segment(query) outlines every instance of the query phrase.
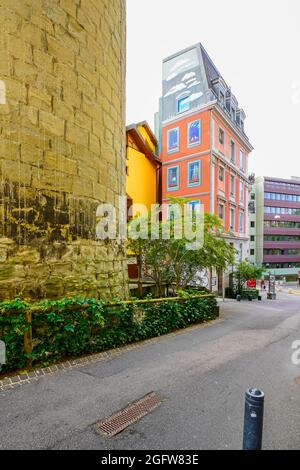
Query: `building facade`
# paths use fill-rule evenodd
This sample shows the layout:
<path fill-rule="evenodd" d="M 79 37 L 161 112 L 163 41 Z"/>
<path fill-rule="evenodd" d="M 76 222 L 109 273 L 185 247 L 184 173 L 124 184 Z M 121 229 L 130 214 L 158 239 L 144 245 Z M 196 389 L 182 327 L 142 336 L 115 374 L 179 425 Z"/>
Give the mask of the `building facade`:
<path fill-rule="evenodd" d="M 0 215 L 0 298 L 22 297 L 31 298 L 55 298 L 68 295 L 102 296 L 106 297 L 119 296 L 123 298 L 128 293 L 126 251 L 123 243 L 116 240 L 100 241 L 97 236 L 98 214 L 101 203 L 110 203 L 118 209 L 120 197 L 125 195 L 125 0 L 87 2 L 55 0 L 0 1 Z"/>
<path fill-rule="evenodd" d="M 294 177 L 290 179 L 283 179 L 268 177 L 260 177 L 256 179 L 251 192 L 251 197 L 255 205 L 255 213 L 250 215 L 250 261 L 265 266 L 267 272 L 271 272 L 278 277 L 292 277 L 297 278 L 300 271 L 300 177 Z"/>
<path fill-rule="evenodd" d="M 160 101 L 160 110 L 157 122 L 161 150 L 162 170 L 162 188 L 163 202 L 167 204 L 170 197 L 188 198 L 191 206 L 204 205 L 204 211 L 218 215 L 224 224 L 224 234 L 237 250 L 239 259 L 245 259 L 249 254 L 248 207 L 248 157 L 253 148 L 245 132 L 245 114 L 231 90 L 201 44 L 199 44 L 167 58 L 163 62 L 163 95 Z"/>
<path fill-rule="evenodd" d="M 127 126 L 126 133 L 126 143 L 127 147 L 126 156 L 126 187 L 127 199 L 128 221 L 138 215 L 143 215 L 151 210 L 152 205 L 161 204 L 161 161 L 158 155 L 158 142 L 155 135 L 146 121 L 140 123 Z M 132 253 L 128 253 L 128 272 L 130 280 L 139 278 L 139 265 L 136 256 Z"/>
<path fill-rule="evenodd" d="M 127 126 L 126 133 L 127 148 L 126 155 L 126 190 L 128 201 L 128 206 L 136 205 L 136 209 L 133 210 L 131 216 L 135 216 L 137 212 L 141 212 L 141 207 L 137 207 L 143 205 L 145 209 L 150 210 L 152 205 L 161 203 L 161 161 L 158 155 L 158 142 L 156 137 L 147 122 L 140 123 Z"/>

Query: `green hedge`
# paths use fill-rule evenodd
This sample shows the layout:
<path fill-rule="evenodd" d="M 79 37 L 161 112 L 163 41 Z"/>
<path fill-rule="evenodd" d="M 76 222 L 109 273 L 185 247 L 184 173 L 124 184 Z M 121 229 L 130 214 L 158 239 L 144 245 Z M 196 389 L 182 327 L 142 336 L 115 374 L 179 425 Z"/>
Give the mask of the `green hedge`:
<path fill-rule="evenodd" d="M 258 289 L 252 288 L 243 288 L 241 292 L 240 293 L 236 292 L 233 288 L 229 287 L 228 286 L 225 290 L 225 297 L 229 299 L 236 299 L 239 294 L 243 300 L 247 300 L 250 296 L 252 299 L 256 299 L 260 296 L 260 292 Z"/>
<path fill-rule="evenodd" d="M 243 300 L 247 300 L 250 298 L 254 299 L 258 299 L 258 298 L 260 294 L 259 290 L 254 288 L 243 288 L 241 293 L 241 297 Z"/>
<path fill-rule="evenodd" d="M 46 301 L 32 305 L 18 299 L 12 301 L 0 303 L 0 340 L 5 341 L 7 352 L 7 364 L 2 367 L 2 372 L 25 368 L 30 361 L 33 365 L 48 365 L 65 358 L 100 352 L 127 344 L 153 337 L 160 336 L 172 331 L 214 319 L 218 314 L 217 302 L 214 296 L 197 297 L 186 294 L 182 298 L 172 299 L 150 300 L 131 302 L 123 302 L 113 305 L 106 305 L 101 301 L 94 299 L 65 299 L 58 301 Z M 26 353 L 24 349 L 24 336 L 32 327 L 32 352 Z M 32 318 L 31 325 L 26 322 L 26 313 L 30 312 Z"/>

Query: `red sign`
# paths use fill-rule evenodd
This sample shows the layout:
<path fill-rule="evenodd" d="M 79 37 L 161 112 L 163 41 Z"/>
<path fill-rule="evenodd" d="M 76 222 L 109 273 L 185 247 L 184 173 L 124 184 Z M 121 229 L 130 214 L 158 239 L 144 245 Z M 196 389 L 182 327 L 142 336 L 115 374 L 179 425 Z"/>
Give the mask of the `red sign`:
<path fill-rule="evenodd" d="M 257 284 L 256 280 L 254 279 L 250 280 L 248 280 L 247 283 L 247 287 L 250 288 L 256 288 Z"/>

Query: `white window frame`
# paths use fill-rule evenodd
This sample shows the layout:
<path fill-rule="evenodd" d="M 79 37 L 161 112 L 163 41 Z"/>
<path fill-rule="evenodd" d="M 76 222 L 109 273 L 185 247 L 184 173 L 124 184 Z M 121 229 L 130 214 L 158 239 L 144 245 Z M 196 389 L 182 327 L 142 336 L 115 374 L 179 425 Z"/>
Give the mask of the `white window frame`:
<path fill-rule="evenodd" d="M 230 139 L 230 159 L 231 163 L 236 163 L 236 144 L 234 140 Z M 234 144 L 234 157 L 232 160 L 232 144 Z"/>
<path fill-rule="evenodd" d="M 174 127 L 176 128 L 169 129 L 167 132 L 167 152 L 168 154 L 172 154 L 178 152 L 180 149 L 180 128 L 178 127 Z M 176 131 L 177 131 L 178 139 L 178 146 L 174 149 L 170 150 L 169 147 L 169 133 Z"/>
<path fill-rule="evenodd" d="M 198 160 L 194 161 L 188 162 L 187 171 L 188 172 L 187 177 L 188 186 L 189 188 L 201 186 L 202 182 L 202 162 L 201 160 Z M 190 168 L 193 164 L 198 164 L 199 166 L 199 183 L 191 183 L 189 178 Z"/>
<path fill-rule="evenodd" d="M 186 112 L 190 111 L 191 107 L 191 103 L 190 98 L 191 94 L 189 93 L 190 94 L 179 96 L 177 99 L 177 114 L 182 114 Z M 179 109 L 179 103 L 185 100 L 189 100 L 189 108 L 181 111 Z"/>
<path fill-rule="evenodd" d="M 219 99 L 222 106 L 223 109 L 225 106 L 225 94 L 222 89 L 221 91 L 220 89 L 219 94 Z"/>
<path fill-rule="evenodd" d="M 239 232 L 243 234 L 245 233 L 245 213 L 242 209 L 239 214 Z M 243 224 L 241 224 L 241 216 L 243 216 Z"/>
<path fill-rule="evenodd" d="M 225 204 L 221 202 L 219 202 L 218 205 L 218 216 L 224 223 L 225 221 Z M 221 206 L 223 209 L 223 217 L 220 217 L 220 210 Z"/>
<path fill-rule="evenodd" d="M 192 121 L 188 123 L 188 131 L 187 138 L 188 148 L 191 148 L 202 145 L 202 121 L 201 119 L 197 119 L 197 120 Z M 195 122 L 199 122 L 200 128 L 200 138 L 199 142 L 195 143 L 191 143 L 189 139 L 190 135 L 190 129 L 192 124 L 197 123 Z"/>
<path fill-rule="evenodd" d="M 231 197 L 235 197 L 236 193 L 236 179 L 235 175 L 230 175 L 230 195 Z M 232 185 L 232 180 L 234 184 Z M 233 186 L 233 188 L 231 187 Z"/>
<path fill-rule="evenodd" d="M 225 147 L 225 130 L 220 126 L 219 125 L 218 135 L 218 139 L 219 145 L 221 145 Z M 224 132 L 223 133 L 223 143 L 220 142 L 220 131 Z"/>
<path fill-rule="evenodd" d="M 240 202 L 244 204 L 245 202 L 245 185 L 243 180 L 240 180 Z"/>
<path fill-rule="evenodd" d="M 239 167 L 244 173 L 245 169 L 245 154 L 244 150 L 240 148 L 239 159 Z M 241 160 L 241 156 L 242 154 L 242 158 Z M 241 163 L 242 160 L 242 165 Z"/>
<path fill-rule="evenodd" d="M 230 210 L 230 229 L 233 231 L 235 231 L 236 227 L 236 209 L 233 207 L 231 207 Z M 233 215 L 233 225 L 232 222 L 232 213 Z"/>
<path fill-rule="evenodd" d="M 188 205 L 192 206 L 196 204 L 199 208 L 200 211 L 201 207 L 201 203 L 202 204 L 201 200 L 191 200 L 193 201 L 189 201 L 188 204 Z"/>
<path fill-rule="evenodd" d="M 178 191 L 180 188 L 180 166 L 178 165 L 174 166 L 172 166 L 167 168 L 167 190 L 168 192 L 173 191 Z M 175 186 L 170 188 L 169 185 L 169 171 L 176 169 L 177 169 L 177 184 L 175 188 Z"/>
<path fill-rule="evenodd" d="M 225 167 L 224 167 L 221 165 L 219 165 L 218 170 L 218 178 L 220 182 L 225 183 Z M 222 180 L 220 177 L 220 170 L 222 170 L 223 178 Z"/>

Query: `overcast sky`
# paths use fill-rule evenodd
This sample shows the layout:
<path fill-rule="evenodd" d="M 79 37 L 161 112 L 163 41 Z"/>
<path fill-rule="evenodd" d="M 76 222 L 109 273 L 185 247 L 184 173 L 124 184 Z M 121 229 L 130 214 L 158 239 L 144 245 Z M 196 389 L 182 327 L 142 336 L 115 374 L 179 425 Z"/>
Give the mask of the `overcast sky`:
<path fill-rule="evenodd" d="M 300 176 L 300 0 L 214 0 L 214 2 L 199 0 L 127 0 L 127 124 L 146 119 L 153 128 L 153 116 L 158 107 L 158 100 L 161 95 L 162 67 L 162 59 L 197 42 L 202 42 L 212 59 L 237 98 L 240 106 L 244 108 L 247 116 L 245 124 L 246 132 L 255 148 L 250 159 L 250 170 L 259 175 L 283 177 Z"/>

